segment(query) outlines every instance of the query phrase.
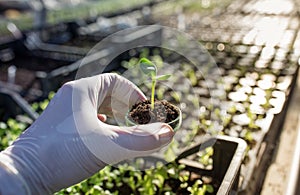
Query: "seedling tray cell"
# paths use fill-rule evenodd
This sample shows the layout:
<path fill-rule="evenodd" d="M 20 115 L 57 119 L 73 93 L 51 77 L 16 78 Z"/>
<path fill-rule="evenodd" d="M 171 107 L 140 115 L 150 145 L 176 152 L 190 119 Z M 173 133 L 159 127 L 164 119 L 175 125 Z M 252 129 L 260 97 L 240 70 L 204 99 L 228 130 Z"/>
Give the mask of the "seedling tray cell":
<path fill-rule="evenodd" d="M 216 190 L 215 194 L 222 195 L 229 194 L 233 194 L 237 193 L 240 176 L 240 171 L 242 163 L 246 150 L 246 142 L 239 138 L 235 138 L 227 136 L 218 136 L 215 138 L 211 138 L 201 143 L 201 142 L 189 149 L 180 154 L 176 160 L 178 163 L 186 165 L 186 170 L 191 170 L 201 175 L 211 176 L 214 184 L 214 186 L 218 186 Z M 193 159 L 198 152 L 204 150 L 209 147 L 213 147 L 213 153 L 212 158 L 213 162 L 211 170 L 204 169 L 202 164 Z"/>

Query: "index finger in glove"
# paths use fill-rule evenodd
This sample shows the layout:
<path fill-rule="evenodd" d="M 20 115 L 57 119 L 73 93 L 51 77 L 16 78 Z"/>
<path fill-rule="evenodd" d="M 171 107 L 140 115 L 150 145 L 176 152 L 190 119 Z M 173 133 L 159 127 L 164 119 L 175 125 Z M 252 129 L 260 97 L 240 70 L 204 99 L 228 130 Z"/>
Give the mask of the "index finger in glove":
<path fill-rule="evenodd" d="M 100 88 L 102 89 L 107 87 L 107 93 L 105 97 L 103 99 L 100 97 L 98 102 L 99 106 L 99 113 L 103 113 L 109 115 L 113 115 L 117 118 L 120 118 L 117 116 L 124 116 L 130 107 L 134 104 L 140 101 L 146 100 L 145 96 L 138 87 L 128 80 L 127 79 L 116 74 L 104 74 L 99 78 L 100 80 L 100 85 L 104 85 Z M 99 96 L 103 95 L 100 93 L 104 90 L 99 90 Z"/>

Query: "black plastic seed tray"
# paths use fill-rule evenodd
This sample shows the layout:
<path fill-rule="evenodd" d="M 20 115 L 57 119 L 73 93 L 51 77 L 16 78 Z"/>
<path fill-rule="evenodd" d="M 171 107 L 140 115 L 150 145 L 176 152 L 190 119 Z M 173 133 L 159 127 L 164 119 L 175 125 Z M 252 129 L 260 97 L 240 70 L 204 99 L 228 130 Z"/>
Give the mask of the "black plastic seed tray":
<path fill-rule="evenodd" d="M 49 72 L 40 71 L 36 73 L 36 81 L 40 83 L 42 90 L 46 96 L 50 91 L 58 89 L 64 82 L 88 76 L 96 75 L 102 73 L 115 71 L 120 69 L 120 62 L 125 59 L 129 60 L 128 59 L 132 56 L 129 56 L 127 51 L 133 48 L 137 48 L 144 44 L 151 45 L 159 45 L 161 41 L 161 35 L 162 31 L 161 27 L 157 26 L 147 26 L 145 27 L 139 27 L 118 33 L 110 39 L 108 39 L 92 51 L 86 56 L 82 59 L 68 65 L 57 68 Z M 155 40 L 152 38 L 155 37 Z"/>
<path fill-rule="evenodd" d="M 149 7 L 149 11 L 145 10 L 148 8 L 140 9 L 141 10 L 136 10 L 136 11 L 119 15 L 112 17 L 100 17 L 94 22 L 79 26 L 78 27 L 75 31 L 76 33 L 75 41 L 72 42 L 76 45 L 76 40 L 78 39 L 82 41 L 91 42 L 91 41 L 96 42 L 96 43 L 109 36 L 120 31 L 131 28 L 134 28 L 138 26 L 147 25 L 151 25 L 155 23 L 151 19 L 151 12 Z"/>
<path fill-rule="evenodd" d="M 39 75 L 45 73 L 50 72 L 55 69 L 69 64 L 71 63 L 67 61 L 63 61 L 51 58 L 40 57 L 32 56 L 27 56 L 25 55 L 21 56 L 17 54 L 11 49 L 5 49 L 0 51 L 0 60 L 1 66 L 0 77 L 0 81 L 4 82 L 8 82 L 9 78 L 13 76 L 14 80 L 13 83 L 22 87 L 24 94 L 32 88 L 37 89 L 41 89 L 41 85 L 35 81 Z M 10 75 L 10 68 L 14 67 L 15 72 Z"/>
<path fill-rule="evenodd" d="M 18 56 L 25 56 L 42 58 L 64 62 L 70 63 L 78 60 L 84 57 L 89 50 L 89 48 L 62 45 L 43 42 L 38 32 L 32 32 L 27 34 L 25 38 L 15 47 L 15 52 L 16 52 Z"/>
<path fill-rule="evenodd" d="M 211 176 L 214 184 L 215 182 L 218 186 L 216 194 L 220 195 L 231 194 L 236 194 L 238 191 L 238 187 L 240 176 L 240 171 L 242 163 L 246 150 L 247 145 L 245 141 L 239 138 L 235 138 L 227 136 L 218 136 L 214 138 L 209 138 L 208 140 L 201 142 L 189 149 L 181 153 L 176 160 L 178 163 L 186 165 L 186 169 L 200 174 L 204 176 Z M 204 169 L 202 164 L 197 160 L 197 153 L 204 150 L 209 147 L 213 147 L 213 153 L 212 157 L 213 163 L 211 170 Z"/>
<path fill-rule="evenodd" d="M 26 115 L 32 119 L 32 121 L 36 120 L 38 116 L 38 114 L 34 111 L 32 109 L 26 100 L 25 100 L 17 93 L 7 88 L 0 87 L 0 121 L 4 121 L 10 118 L 15 118 L 19 115 Z"/>
<path fill-rule="evenodd" d="M 47 13 L 49 17 L 54 17 L 52 22 L 48 22 L 48 24 L 43 24 L 43 28 L 40 29 L 45 42 L 54 44 L 81 45 L 90 45 L 92 41 L 99 41 L 111 34 L 127 28 L 134 27 L 141 25 L 148 25 L 153 24 L 153 20 L 151 18 L 151 11 L 150 7 L 162 1 L 160 0 L 153 1 L 150 1 L 133 6 L 129 6 L 126 8 L 104 13 L 96 13 L 92 3 L 83 2 L 71 8 L 62 3 L 62 4 L 57 13 L 57 10 L 47 9 Z M 94 13 L 84 13 L 93 8 Z M 88 43 L 82 43 L 82 41 L 86 41 Z M 72 12 L 72 9 L 77 10 Z M 73 15 L 75 13 L 78 15 Z M 69 19 L 64 19 L 66 17 Z"/>
<path fill-rule="evenodd" d="M 214 192 L 209 194 L 227 195 L 228 194 L 237 194 L 240 174 L 241 165 L 245 155 L 247 145 L 245 141 L 239 138 L 235 138 L 227 136 L 219 136 L 201 139 L 191 147 L 185 150 L 173 161 L 168 163 L 161 155 L 155 155 L 144 157 L 139 157 L 135 159 L 122 162 L 119 164 L 127 163 L 137 167 L 143 170 L 150 169 L 156 166 L 158 162 L 166 165 L 175 163 L 177 165 L 185 165 L 182 171 L 189 172 L 190 176 L 189 179 L 191 183 L 198 179 L 202 180 L 206 184 L 210 185 L 214 188 Z M 213 162 L 211 168 L 203 168 L 203 164 L 198 161 L 198 154 L 209 148 L 213 148 L 213 153 L 211 157 Z M 177 189 L 179 194 L 183 193 L 184 194 L 188 193 L 183 189 L 175 185 L 176 181 L 170 182 L 172 190 Z M 139 161 L 140 158 L 144 160 Z M 166 180 L 165 184 L 169 182 Z"/>

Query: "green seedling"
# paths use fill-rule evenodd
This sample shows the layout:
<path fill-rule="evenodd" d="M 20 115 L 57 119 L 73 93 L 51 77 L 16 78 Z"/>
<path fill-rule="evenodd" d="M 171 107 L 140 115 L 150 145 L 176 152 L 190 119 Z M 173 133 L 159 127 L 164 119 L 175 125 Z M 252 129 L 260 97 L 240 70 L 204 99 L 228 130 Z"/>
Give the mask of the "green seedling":
<path fill-rule="evenodd" d="M 155 64 L 151 61 L 146 58 L 141 58 L 139 61 L 140 68 L 143 73 L 148 76 L 150 76 L 152 84 L 151 85 L 151 107 L 152 111 L 154 108 L 154 104 L 155 88 L 157 81 L 159 80 L 161 81 L 166 80 L 172 75 L 168 74 L 162 75 L 157 75 L 157 68 Z"/>

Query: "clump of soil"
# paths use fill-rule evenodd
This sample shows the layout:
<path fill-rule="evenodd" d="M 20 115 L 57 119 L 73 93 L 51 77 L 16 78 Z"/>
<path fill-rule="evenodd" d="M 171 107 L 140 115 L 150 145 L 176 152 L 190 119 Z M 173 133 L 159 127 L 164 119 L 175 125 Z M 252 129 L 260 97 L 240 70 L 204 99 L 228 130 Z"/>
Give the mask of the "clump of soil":
<path fill-rule="evenodd" d="M 176 119 L 179 115 L 179 110 L 173 105 L 167 101 L 163 100 L 156 100 L 155 103 L 153 111 L 151 108 L 151 104 L 150 100 L 145 100 L 145 101 L 137 103 L 138 104 L 133 105 L 129 113 L 129 119 L 133 121 L 138 124 L 146 124 L 150 123 L 159 122 L 168 123 Z M 171 127 L 174 128 L 176 127 L 177 123 L 174 123 L 170 124 Z"/>

